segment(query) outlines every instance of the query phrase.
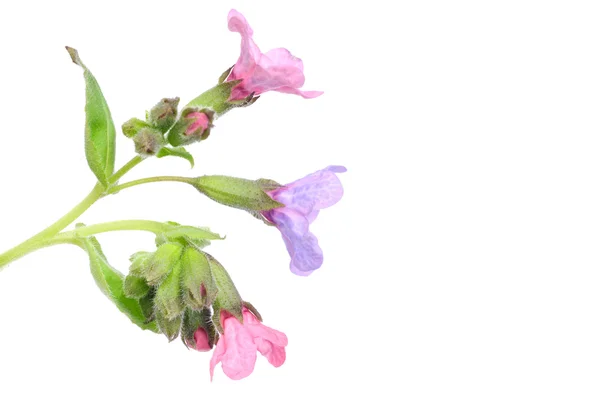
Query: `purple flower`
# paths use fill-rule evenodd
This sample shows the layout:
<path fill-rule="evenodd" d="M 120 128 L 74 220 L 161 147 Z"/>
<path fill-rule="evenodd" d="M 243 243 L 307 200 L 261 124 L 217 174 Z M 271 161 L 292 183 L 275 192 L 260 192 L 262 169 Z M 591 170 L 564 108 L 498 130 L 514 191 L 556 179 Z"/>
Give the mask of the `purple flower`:
<path fill-rule="evenodd" d="M 339 201 L 344 193 L 340 180 L 335 173 L 345 172 L 347 168 L 340 166 L 331 166 L 316 172 L 289 184 L 266 193 L 272 198 L 286 206 L 261 212 L 263 216 L 280 230 L 287 249 L 291 257 L 290 269 L 296 275 L 307 276 L 323 264 L 323 255 L 317 239 L 309 230 L 309 226 L 316 218 L 320 210 L 333 205 Z"/>
<path fill-rule="evenodd" d="M 242 14 L 235 10 L 230 10 L 228 17 L 228 26 L 230 31 L 240 33 L 242 39 L 241 46 L 241 53 L 227 80 L 241 80 L 243 81 L 232 90 L 230 100 L 238 100 L 243 99 L 253 92 L 256 96 L 268 91 L 275 91 L 299 95 L 305 98 L 312 98 L 322 95 L 322 91 L 304 91 L 300 90 L 304 83 L 303 65 L 302 60 L 294 56 L 286 49 L 282 48 L 273 49 L 264 54 L 252 40 L 253 33 L 252 29 Z"/>

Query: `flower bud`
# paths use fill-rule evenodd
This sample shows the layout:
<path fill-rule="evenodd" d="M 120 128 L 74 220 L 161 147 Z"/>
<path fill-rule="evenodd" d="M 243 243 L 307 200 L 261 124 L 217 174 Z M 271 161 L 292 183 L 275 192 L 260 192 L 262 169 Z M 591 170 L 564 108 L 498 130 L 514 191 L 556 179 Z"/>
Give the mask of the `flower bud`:
<path fill-rule="evenodd" d="M 140 273 L 147 281 L 149 285 L 154 286 L 160 283 L 167 274 L 171 271 L 175 264 L 179 261 L 183 248 L 182 244 L 171 242 L 167 242 L 158 247 L 157 251 L 144 263 Z"/>
<path fill-rule="evenodd" d="M 155 253 L 142 251 L 134 254 L 129 258 L 132 263 L 129 269 L 130 274 L 140 277 L 144 277 L 142 272 L 146 263 Z"/>
<path fill-rule="evenodd" d="M 129 138 L 133 138 L 139 131 L 145 128 L 151 128 L 151 126 L 146 122 L 136 118 L 132 118 L 126 122 L 122 125 L 122 130 L 124 135 Z"/>
<path fill-rule="evenodd" d="M 169 132 L 168 137 L 168 142 L 173 146 L 183 146 L 206 139 L 209 135 L 215 113 L 211 109 L 203 108 L 186 108 L 182 113 L 182 115 Z"/>
<path fill-rule="evenodd" d="M 209 309 L 205 308 L 197 312 L 188 308 L 184 315 L 183 323 L 181 331 L 182 340 L 187 347 L 192 348 L 198 351 L 209 351 L 213 346 L 216 339 L 216 332 L 211 320 L 211 313 Z"/>
<path fill-rule="evenodd" d="M 232 176 L 202 176 L 194 179 L 192 185 L 202 193 L 215 201 L 228 206 L 250 211 L 261 211 L 268 210 L 284 206 L 284 205 L 272 199 L 265 191 L 277 184 L 273 181 L 265 180 L 261 179 L 256 181 L 233 177 Z"/>
<path fill-rule="evenodd" d="M 221 332 L 223 331 L 220 320 L 221 312 L 225 311 L 236 317 L 241 322 L 243 321 L 242 312 L 243 303 L 240 295 L 226 270 L 224 268 L 219 262 L 210 255 L 206 254 L 208 260 L 211 268 L 211 272 L 217 288 L 217 292 L 216 297 L 213 303 L 213 322 L 216 328 Z"/>
<path fill-rule="evenodd" d="M 142 128 L 133 138 L 136 153 L 137 153 L 144 157 L 156 155 L 165 145 L 166 143 L 162 133 L 156 129 L 148 128 Z"/>
<path fill-rule="evenodd" d="M 142 312 L 148 323 L 155 320 L 154 307 L 154 300 L 155 292 L 154 288 L 150 288 L 148 294 L 139 300 L 139 302 Z"/>
<path fill-rule="evenodd" d="M 217 288 L 212 276 L 210 266 L 207 258 L 205 254 L 194 247 L 187 247 L 183 253 L 181 261 L 182 267 L 181 289 L 183 293 L 183 299 L 186 305 L 192 309 L 201 309 L 205 307 L 210 307 L 217 294 Z"/>
<path fill-rule="evenodd" d="M 170 320 L 165 317 L 159 310 L 155 309 L 154 313 L 157 324 L 162 333 L 167 337 L 169 341 L 172 341 L 178 337 L 182 324 L 182 316 L 180 315 Z"/>
<path fill-rule="evenodd" d="M 163 133 L 165 133 L 172 127 L 176 120 L 177 116 L 177 111 L 180 98 L 176 97 L 174 98 L 164 98 L 151 109 L 148 115 L 149 122 Z"/>
<path fill-rule="evenodd" d="M 123 291 L 126 297 L 136 299 L 140 299 L 144 297 L 149 293 L 150 289 L 145 279 L 131 274 L 129 274 L 125 279 L 123 285 Z"/>
<path fill-rule="evenodd" d="M 181 262 L 176 262 L 171 271 L 158 287 L 156 293 L 154 300 L 155 307 L 167 320 L 173 320 L 183 312 L 184 306 L 182 301 L 180 280 L 181 274 Z"/>

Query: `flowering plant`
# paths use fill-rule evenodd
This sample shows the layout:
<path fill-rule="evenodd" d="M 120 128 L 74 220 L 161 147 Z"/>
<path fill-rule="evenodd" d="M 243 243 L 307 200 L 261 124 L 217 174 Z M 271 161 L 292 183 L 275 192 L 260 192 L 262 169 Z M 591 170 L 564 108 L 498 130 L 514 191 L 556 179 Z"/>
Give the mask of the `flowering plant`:
<path fill-rule="evenodd" d="M 204 227 L 146 220 L 121 220 L 88 225 L 77 223 L 72 230 L 67 228 L 98 200 L 138 185 L 163 181 L 174 181 L 190 185 L 216 202 L 244 210 L 280 231 L 291 259 L 290 270 L 296 275 L 307 276 L 323 265 L 323 255 L 316 238 L 308 229 L 321 209 L 331 206 L 341 200 L 343 189 L 337 174 L 346 171 L 342 166 L 330 166 L 286 185 L 267 179 L 252 180 L 219 175 L 194 177 L 158 176 L 120 183 L 127 173 L 148 158 L 181 157 L 194 166 L 194 159 L 187 146 L 206 140 L 214 128 L 214 122 L 232 109 L 253 105 L 264 92 L 275 91 L 314 99 L 323 92 L 301 90 L 304 80 L 302 61 L 283 48 L 262 53 L 252 38 L 253 31 L 240 13 L 232 9 L 228 17 L 229 30 L 241 34 L 241 52 L 236 64 L 221 75 L 216 86 L 203 93 L 180 108 L 180 98 L 164 98 L 154 105 L 143 119 L 133 118 L 122 124 L 122 133 L 133 141 L 136 156 L 119 169 L 115 169 L 115 144 L 116 131 L 109 108 L 98 83 L 75 49 L 67 47 L 72 61 L 83 69 L 86 90 L 85 151 L 87 162 L 97 181 L 89 195 L 56 222 L 24 242 L 0 255 L 0 269 L 30 252 L 56 244 L 71 244 L 82 248 L 89 256 L 91 272 L 100 290 L 135 324 L 143 329 L 163 334 L 171 341 L 179 337 L 188 348 L 202 351 L 215 350 L 210 363 L 211 379 L 217 364 L 221 363 L 224 373 L 232 379 L 242 379 L 252 372 L 258 351 L 276 368 L 284 363 L 288 340 L 285 334 L 263 324 L 261 316 L 254 306 L 242 298 L 227 271 L 205 248 L 214 240 L 223 240 L 221 236 Z M 133 253 L 128 274 L 124 275 L 109 263 L 95 234 L 122 230 L 150 231 L 156 235 L 156 250 Z"/>

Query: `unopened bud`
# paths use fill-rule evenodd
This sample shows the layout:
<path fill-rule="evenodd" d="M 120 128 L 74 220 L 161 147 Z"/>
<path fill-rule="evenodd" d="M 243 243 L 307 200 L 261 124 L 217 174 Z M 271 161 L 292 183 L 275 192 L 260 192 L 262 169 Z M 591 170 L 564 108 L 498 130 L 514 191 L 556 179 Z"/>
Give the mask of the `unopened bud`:
<path fill-rule="evenodd" d="M 181 333 L 182 339 L 185 345 L 198 351 L 209 351 L 213 346 L 215 342 L 216 332 L 211 320 L 211 313 L 209 309 L 206 308 L 198 311 L 187 309 L 185 313 Z"/>
<path fill-rule="evenodd" d="M 167 319 L 161 312 L 155 309 L 155 319 L 161 332 L 167 337 L 169 341 L 172 341 L 178 337 L 182 324 L 182 317 L 181 315 L 171 320 Z"/>
<path fill-rule="evenodd" d="M 142 269 L 141 274 L 147 281 L 149 285 L 154 286 L 160 283 L 163 279 L 171 270 L 179 260 L 183 247 L 180 243 L 168 242 L 161 245 L 150 259 L 146 261 Z"/>
<path fill-rule="evenodd" d="M 172 127 L 176 120 L 178 111 L 177 111 L 180 98 L 176 97 L 177 98 L 164 98 L 152 108 L 148 116 L 148 121 L 163 133 L 165 133 Z"/>
<path fill-rule="evenodd" d="M 206 254 L 208 260 L 211 268 L 211 272 L 217 288 L 217 294 L 213 304 L 213 322 L 220 332 L 223 331 L 220 320 L 221 312 L 226 311 L 237 318 L 241 322 L 243 322 L 242 311 L 242 307 L 243 305 L 241 297 L 229 275 L 222 265 L 210 255 Z"/>
<path fill-rule="evenodd" d="M 144 297 L 149 293 L 150 289 L 145 279 L 131 274 L 129 274 L 124 281 L 123 287 L 123 291 L 126 297 L 135 299 L 139 299 Z"/>
<path fill-rule="evenodd" d="M 181 295 L 181 287 L 180 283 L 181 271 L 181 262 L 176 262 L 171 271 L 167 276 L 160 284 L 157 289 L 154 301 L 156 309 L 168 320 L 173 320 L 182 313 L 184 308 Z"/>
<path fill-rule="evenodd" d="M 181 281 L 184 301 L 187 306 L 192 309 L 199 309 L 210 306 L 215 298 L 217 293 L 217 288 L 212 276 L 210 266 L 207 258 L 204 253 L 198 250 L 194 247 L 187 247 L 183 254 L 181 259 L 182 267 L 182 277 Z"/>
<path fill-rule="evenodd" d="M 142 251 L 134 254 L 130 256 L 131 265 L 129 270 L 130 274 L 135 275 L 139 277 L 144 277 L 142 272 L 146 263 L 154 254 L 153 252 L 148 252 Z"/>
<path fill-rule="evenodd" d="M 206 139 L 209 135 L 212 127 L 212 122 L 214 117 L 214 113 L 212 110 L 205 108 L 203 109 L 191 108 L 183 110 L 182 115 L 169 132 L 168 137 L 169 143 L 173 146 L 183 146 Z"/>
<path fill-rule="evenodd" d="M 136 118 L 132 118 L 126 122 L 122 125 L 122 130 L 124 135 L 129 138 L 133 138 L 138 132 L 145 128 L 150 128 L 151 126 L 146 122 Z"/>
<path fill-rule="evenodd" d="M 155 155 L 164 147 L 166 143 L 162 133 L 160 131 L 150 128 L 144 128 L 137 133 L 133 138 L 135 146 L 135 151 L 142 156 L 151 156 Z"/>
<path fill-rule="evenodd" d="M 154 312 L 154 301 L 155 291 L 152 287 L 147 295 L 140 299 L 139 298 L 139 303 L 143 314 L 147 321 L 147 322 L 151 322 L 155 319 Z"/>

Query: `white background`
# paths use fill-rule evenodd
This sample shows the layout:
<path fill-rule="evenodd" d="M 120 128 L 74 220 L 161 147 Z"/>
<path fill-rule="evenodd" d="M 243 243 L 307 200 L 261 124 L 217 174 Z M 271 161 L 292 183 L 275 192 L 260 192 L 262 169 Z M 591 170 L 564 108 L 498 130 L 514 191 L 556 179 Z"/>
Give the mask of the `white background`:
<path fill-rule="evenodd" d="M 373 399 L 378 400 L 598 400 L 600 396 L 600 254 L 600 133 L 600 14 L 594 1 L 408 2 L 166 1 L 158 2 L 3 2 L 0 6 L 0 106 L 2 122 L 0 248 L 8 249 L 52 222 L 84 196 L 94 184 L 83 155 L 83 78 L 62 46 L 74 46 L 100 82 L 117 125 L 149 108 L 163 96 L 181 96 L 183 104 L 209 87 L 239 55 L 239 35 L 227 31 L 226 14 L 233 6 L 247 16 L 261 50 L 284 46 L 304 60 L 307 90 L 325 90 L 325 95 L 313 101 L 276 93 L 265 94 L 252 108 L 232 111 L 217 122 L 210 139 L 190 149 L 198 162 L 193 172 L 181 159 L 151 160 L 141 165 L 129 178 L 163 174 L 182 175 L 223 174 L 288 182 L 331 164 L 343 164 L 350 170 L 341 177 L 347 193 L 339 204 L 322 212 L 313 227 L 326 254 L 323 268 L 306 279 L 289 273 L 289 259 L 279 233 L 242 212 L 214 204 L 188 187 L 169 183 L 141 186 L 101 201 L 79 220 L 88 224 L 115 219 L 144 218 L 208 226 L 228 237 L 208 250 L 227 267 L 244 298 L 259 307 L 267 324 L 289 335 L 287 363 L 277 370 L 259 356 L 255 373 L 241 381 L 230 381 L 218 367 L 212 384 L 208 378 L 209 354 L 198 353 L 132 325 L 95 287 L 83 252 L 64 245 L 30 255 L 0 272 L 0 400 L 250 399 L 275 400 Z M 153 246 L 151 234 L 119 233 L 99 236 L 112 263 L 125 271 L 129 254 Z M 119 166 L 132 156 L 132 144 L 119 135 L 117 161 Z"/>

